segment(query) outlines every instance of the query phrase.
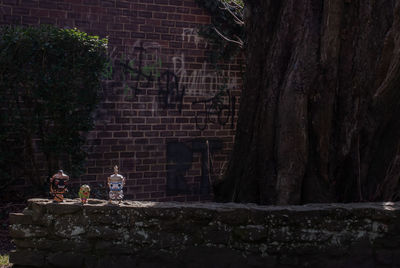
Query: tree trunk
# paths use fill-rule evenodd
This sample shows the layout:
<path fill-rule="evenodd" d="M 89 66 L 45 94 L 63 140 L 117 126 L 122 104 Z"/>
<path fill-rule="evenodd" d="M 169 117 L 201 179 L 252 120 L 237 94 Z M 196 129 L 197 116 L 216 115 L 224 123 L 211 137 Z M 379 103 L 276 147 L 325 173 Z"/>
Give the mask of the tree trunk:
<path fill-rule="evenodd" d="M 214 186 L 216 199 L 220 201 L 251 202 L 266 204 L 295 204 L 313 202 L 343 202 L 358 201 L 399 200 L 400 158 L 400 120 L 396 116 L 400 115 L 400 1 L 390 0 L 246 0 L 245 12 L 247 40 L 245 49 L 247 66 L 233 154 L 224 178 Z"/>

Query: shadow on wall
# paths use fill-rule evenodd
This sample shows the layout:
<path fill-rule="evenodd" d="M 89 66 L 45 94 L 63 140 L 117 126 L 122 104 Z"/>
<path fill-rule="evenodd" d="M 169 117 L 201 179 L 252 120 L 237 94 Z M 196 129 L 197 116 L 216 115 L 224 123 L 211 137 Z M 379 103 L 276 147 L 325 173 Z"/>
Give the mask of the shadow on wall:
<path fill-rule="evenodd" d="M 222 149 L 223 145 L 222 140 L 218 139 L 207 140 L 205 139 L 195 139 L 188 144 L 181 142 L 171 142 L 167 143 L 167 183 L 166 188 L 167 195 L 190 194 L 197 194 L 206 195 L 211 193 L 211 187 L 212 169 L 211 158 L 213 153 Z M 186 173 L 192 166 L 194 153 L 199 153 L 201 161 L 201 177 L 199 185 L 192 187 L 189 186 L 185 178 Z"/>

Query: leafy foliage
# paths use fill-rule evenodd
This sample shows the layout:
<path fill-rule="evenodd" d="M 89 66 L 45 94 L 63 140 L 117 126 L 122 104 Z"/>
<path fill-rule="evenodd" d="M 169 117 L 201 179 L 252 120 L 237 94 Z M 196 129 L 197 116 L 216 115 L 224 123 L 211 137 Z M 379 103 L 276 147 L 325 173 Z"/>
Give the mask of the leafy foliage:
<path fill-rule="evenodd" d="M 0 181 L 1 185 L 7 184 L 13 178 L 20 176 L 29 177 L 33 185 L 40 185 L 44 183 L 40 178 L 40 170 L 47 169 L 47 175 L 51 175 L 56 169 L 62 168 L 66 170 L 72 175 L 77 175 L 81 172 L 86 153 L 81 149 L 86 139 L 81 134 L 93 128 L 93 121 L 92 114 L 98 102 L 98 93 L 101 88 L 100 79 L 107 61 L 106 53 L 107 41 L 96 36 L 90 36 L 83 32 L 73 29 L 60 29 L 52 26 L 26 27 L 5 26 L 0 28 L 0 150 Z M 45 158 L 47 167 L 40 167 L 35 160 L 38 154 Z"/>
<path fill-rule="evenodd" d="M 9 255 L 0 255 L 0 266 L 4 266 L 9 265 Z"/>
<path fill-rule="evenodd" d="M 241 18 L 243 11 L 243 1 L 239 0 L 196 0 L 197 4 L 205 9 L 210 13 L 212 21 L 211 20 L 211 25 L 202 26 L 199 32 L 202 36 L 209 39 L 215 44 L 217 49 L 212 52 L 213 53 L 210 58 L 216 61 L 223 59 L 227 60 L 237 55 L 241 50 L 240 46 L 237 43 L 228 41 L 221 36 L 221 34 L 231 40 L 244 40 L 245 34 L 243 25 L 240 24 L 236 21 L 234 16 Z"/>

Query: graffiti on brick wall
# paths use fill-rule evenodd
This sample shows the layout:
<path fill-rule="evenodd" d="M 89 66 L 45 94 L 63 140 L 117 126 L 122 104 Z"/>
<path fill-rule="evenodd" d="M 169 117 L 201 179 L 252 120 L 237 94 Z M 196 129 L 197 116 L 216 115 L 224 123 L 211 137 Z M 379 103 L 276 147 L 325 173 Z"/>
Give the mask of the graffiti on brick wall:
<path fill-rule="evenodd" d="M 144 94 L 141 89 L 144 89 L 152 87 L 156 84 L 158 90 L 159 102 L 162 108 L 166 109 L 172 104 L 176 104 L 180 113 L 182 108 L 183 98 L 185 95 L 185 87 L 179 84 L 180 79 L 173 70 L 162 68 L 162 60 L 160 56 L 160 51 L 161 47 L 158 43 L 152 42 L 145 42 L 137 41 L 127 53 L 123 53 L 120 57 L 115 57 L 111 56 L 112 60 L 112 66 L 115 66 L 114 72 L 119 74 L 119 80 L 122 81 L 125 93 L 131 91 L 134 96 Z M 113 74 L 108 75 L 113 77 Z"/>
<path fill-rule="evenodd" d="M 205 48 L 208 47 L 208 42 L 200 36 L 197 29 L 193 28 L 184 28 L 182 34 L 182 40 L 185 42 L 191 43 L 192 41 L 196 46 L 197 48 L 200 43 L 203 43 Z"/>
<path fill-rule="evenodd" d="M 178 111 L 181 112 L 182 108 L 183 98 L 185 94 L 185 87 L 179 85 L 179 79 L 175 73 L 169 70 L 167 70 L 162 73 L 158 79 L 158 91 L 159 101 L 164 109 L 167 109 L 171 103 L 176 103 L 178 106 Z"/>
<path fill-rule="evenodd" d="M 180 112 L 182 111 L 183 100 L 186 95 L 208 97 L 202 100 L 191 103 L 196 104 L 204 103 L 204 111 L 200 111 L 196 116 L 196 125 L 199 130 L 204 130 L 209 123 L 216 124 L 225 125 L 231 120 L 232 129 L 235 113 L 235 108 L 236 98 L 232 96 L 231 91 L 236 88 L 237 81 L 235 77 L 230 77 L 228 71 L 222 70 L 216 70 L 210 66 L 207 62 L 203 62 L 200 69 L 189 68 L 184 53 L 170 58 L 171 63 L 164 66 L 161 53 L 161 45 L 155 42 L 150 42 L 136 41 L 133 46 L 128 49 L 123 53 L 119 53 L 115 48 L 110 55 L 112 60 L 107 77 L 113 77 L 118 76 L 118 80 L 122 82 L 125 93 L 132 92 L 133 96 L 146 94 L 146 89 L 152 88 L 156 88 L 158 93 L 158 105 L 155 107 L 160 107 L 164 109 L 175 108 Z M 200 40 L 195 30 L 185 29 L 183 33 L 183 38 L 189 42 L 194 42 L 197 44 Z M 200 117 L 205 119 L 199 120 Z"/>
<path fill-rule="evenodd" d="M 166 191 L 167 195 L 190 194 L 201 194 L 203 195 L 210 194 L 211 190 L 211 170 L 212 170 L 210 158 L 213 153 L 222 149 L 222 141 L 219 139 L 208 140 L 202 139 L 195 139 L 189 144 L 181 142 L 171 142 L 167 143 L 167 178 Z M 199 153 L 201 160 L 201 177 L 200 184 L 195 187 L 190 187 L 185 178 L 188 170 L 192 167 L 193 159 L 193 154 Z"/>
<path fill-rule="evenodd" d="M 126 51 L 118 56 L 119 52 L 115 49 L 109 54 L 112 61 L 111 65 L 114 67 L 112 77 L 116 75 L 123 84 L 125 92 L 132 91 L 134 96 L 141 94 L 140 88 L 147 88 L 151 86 L 153 82 L 157 80 L 160 76 L 160 72 L 162 64 L 160 53 L 161 46 L 155 42 L 145 42 L 137 41 L 132 47 L 128 47 Z"/>
<path fill-rule="evenodd" d="M 185 57 L 183 53 L 178 56 L 171 57 L 172 64 L 172 68 L 164 68 L 160 53 L 161 47 L 158 43 L 152 42 L 145 42 L 137 41 L 134 45 L 127 53 L 123 53 L 118 57 L 112 56 L 112 65 L 115 66 L 115 71 L 119 74 L 119 78 L 124 84 L 125 90 L 131 90 L 134 95 L 141 94 L 140 87 L 145 88 L 152 86 L 151 82 L 157 82 L 159 88 L 163 82 L 160 78 L 163 72 L 167 72 L 175 76 L 177 81 L 178 91 L 185 92 L 189 95 L 194 96 L 205 96 L 209 97 L 217 92 L 221 87 L 232 89 L 237 87 L 237 78 L 229 76 L 229 71 L 225 70 L 215 70 L 215 67 L 211 66 L 204 60 L 199 69 L 188 68 Z"/>
<path fill-rule="evenodd" d="M 230 90 L 218 92 L 218 93 L 212 97 L 204 100 L 195 101 L 191 104 L 204 104 L 204 110 L 195 115 L 195 120 L 197 129 L 202 130 L 206 129 L 209 123 L 214 124 L 218 124 L 224 126 L 230 123 L 230 126 L 233 130 L 234 126 L 234 121 L 236 105 L 236 97 L 232 95 Z"/>
<path fill-rule="evenodd" d="M 219 92 L 223 88 L 230 90 L 234 89 L 237 85 L 237 81 L 236 77 L 232 77 L 229 75 L 229 71 L 223 70 L 212 70 L 216 68 L 209 65 L 206 61 L 202 63 L 200 69 L 189 69 L 186 62 L 185 56 L 186 55 L 182 54 L 178 56 L 172 57 L 173 71 L 179 79 L 179 84 L 186 88 L 187 95 L 195 96 L 199 96 L 210 97 Z"/>

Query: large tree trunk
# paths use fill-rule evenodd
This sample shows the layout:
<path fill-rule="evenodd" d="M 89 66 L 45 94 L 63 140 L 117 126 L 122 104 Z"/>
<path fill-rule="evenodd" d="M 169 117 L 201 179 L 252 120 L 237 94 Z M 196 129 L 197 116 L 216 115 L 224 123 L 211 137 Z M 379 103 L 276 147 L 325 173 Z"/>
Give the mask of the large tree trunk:
<path fill-rule="evenodd" d="M 400 105 L 400 0 L 247 0 L 245 9 L 247 41 L 246 46 L 247 69 L 239 114 L 234 151 L 225 176 L 215 187 L 216 199 L 220 201 L 251 202 L 266 204 L 295 204 L 313 202 L 384 200 L 398 200 L 400 168 Z"/>

